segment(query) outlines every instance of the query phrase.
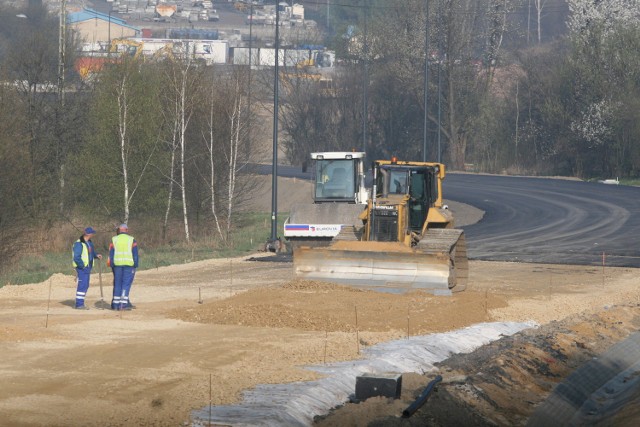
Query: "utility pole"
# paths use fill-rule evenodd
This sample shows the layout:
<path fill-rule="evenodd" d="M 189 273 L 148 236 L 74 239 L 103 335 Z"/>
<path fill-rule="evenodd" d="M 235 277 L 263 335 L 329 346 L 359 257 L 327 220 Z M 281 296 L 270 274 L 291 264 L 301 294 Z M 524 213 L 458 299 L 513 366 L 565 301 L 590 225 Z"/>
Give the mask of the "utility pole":
<path fill-rule="evenodd" d="M 530 43 L 530 32 L 531 12 L 531 0 L 528 0 L 527 15 L 527 45 L 531 44 Z"/>
<path fill-rule="evenodd" d="M 113 11 L 111 8 L 108 13 L 108 38 L 107 55 L 109 59 L 111 56 L 111 15 Z"/>
<path fill-rule="evenodd" d="M 278 154 L 277 156 L 278 144 L 278 121 L 279 81 L 279 15 L 278 4 L 277 1 L 275 10 L 276 14 L 275 47 L 274 87 L 273 112 L 273 149 L 272 172 L 272 204 L 271 227 L 271 240 L 274 241 L 277 239 L 277 173 L 278 169 L 277 164 Z"/>
<path fill-rule="evenodd" d="M 428 128 L 428 78 L 429 56 L 429 4 L 428 0 L 425 0 L 425 57 L 424 80 L 424 112 L 423 135 L 423 162 L 427 162 L 427 150 Z"/>
<path fill-rule="evenodd" d="M 66 0 L 61 0 L 59 14 L 59 41 L 58 64 L 58 80 L 57 85 L 58 99 L 61 106 L 64 106 L 64 77 L 65 71 L 66 25 Z"/>
<path fill-rule="evenodd" d="M 253 41 L 252 27 L 254 16 L 254 6 L 253 1 L 251 1 L 250 6 L 250 10 L 249 31 L 250 29 L 249 36 L 249 57 L 248 59 L 249 71 L 251 70 L 252 52 L 252 39 Z M 277 11 L 277 7 L 276 5 L 276 9 Z"/>
<path fill-rule="evenodd" d="M 252 58 L 253 36 L 252 28 L 253 21 L 254 7 L 253 0 L 250 5 L 249 38 L 249 47 L 248 70 L 248 80 L 247 103 L 247 127 L 248 131 L 247 136 L 247 153 L 249 152 L 251 145 L 252 134 L 251 111 L 251 100 L 252 78 Z"/>
<path fill-rule="evenodd" d="M 437 73 L 438 81 L 438 124 L 437 143 L 437 147 L 438 151 L 437 156 L 437 162 L 441 164 L 441 103 L 442 99 L 441 88 L 441 77 L 442 59 L 439 51 L 438 56 L 438 75 Z"/>
<path fill-rule="evenodd" d="M 368 31 L 367 27 L 368 15 L 368 0 L 365 0 L 364 19 L 364 47 L 363 51 L 364 55 L 364 70 L 363 93 L 363 152 L 367 153 L 367 141 L 368 137 L 367 133 L 368 129 L 368 91 L 369 81 L 368 58 Z"/>
<path fill-rule="evenodd" d="M 437 108 L 438 108 L 437 131 L 437 162 L 442 164 L 441 134 L 442 114 L 441 116 L 442 108 L 442 87 L 441 72 L 442 74 L 443 48 L 442 23 L 441 18 L 439 18 L 437 28 L 437 40 L 438 52 L 437 50 L 438 70 L 437 77 L 438 81 L 437 85 L 438 97 Z M 441 17 L 441 12 L 442 2 L 439 0 L 436 16 Z"/>
<path fill-rule="evenodd" d="M 65 117 L 64 107 L 65 105 L 65 92 L 64 88 L 65 80 L 66 37 L 66 0 L 61 0 L 59 14 L 59 29 L 58 64 L 57 89 L 58 103 L 58 110 L 56 120 L 56 131 L 57 147 L 56 158 L 59 170 L 59 206 L 58 206 L 60 214 L 64 214 L 64 199 L 65 175 L 65 156 L 66 150 L 64 146 L 63 136 L 63 121 Z"/>

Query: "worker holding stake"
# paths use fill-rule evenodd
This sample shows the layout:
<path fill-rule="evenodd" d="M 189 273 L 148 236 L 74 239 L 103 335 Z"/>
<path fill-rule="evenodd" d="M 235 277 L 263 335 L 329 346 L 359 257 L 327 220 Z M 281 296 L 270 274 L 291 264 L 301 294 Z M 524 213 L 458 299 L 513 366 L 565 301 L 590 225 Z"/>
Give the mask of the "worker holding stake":
<path fill-rule="evenodd" d="M 117 235 L 113 237 L 109 249 L 109 266 L 111 266 L 114 276 L 113 299 L 112 297 L 111 309 L 116 310 L 131 310 L 133 307 L 129 300 L 129 292 L 135 276 L 135 270 L 138 266 L 138 250 L 137 243 L 133 237 L 128 234 L 128 226 L 122 223 L 118 228 Z"/>
<path fill-rule="evenodd" d="M 102 255 L 95 253 L 95 249 L 91 239 L 96 232 L 91 226 L 84 229 L 82 236 L 74 243 L 72 251 L 73 259 L 73 265 L 76 270 L 77 278 L 77 286 L 75 302 L 75 309 L 88 310 L 85 304 L 85 299 L 88 288 L 89 288 L 90 276 L 93 264 L 95 258 L 102 259 Z"/>

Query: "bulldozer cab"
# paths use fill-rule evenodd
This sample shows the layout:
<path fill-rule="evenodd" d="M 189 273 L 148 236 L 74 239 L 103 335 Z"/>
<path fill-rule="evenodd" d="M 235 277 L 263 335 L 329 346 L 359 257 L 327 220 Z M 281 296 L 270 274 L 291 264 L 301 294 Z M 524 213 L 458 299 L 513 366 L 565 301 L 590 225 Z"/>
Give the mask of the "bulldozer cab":
<path fill-rule="evenodd" d="M 438 200 L 438 167 L 430 165 L 407 165 L 389 164 L 387 165 L 378 165 L 378 171 L 376 179 L 376 197 L 379 203 L 388 203 L 400 205 L 406 205 L 407 219 L 407 224 L 410 231 L 420 232 L 426 220 L 429 210 Z"/>

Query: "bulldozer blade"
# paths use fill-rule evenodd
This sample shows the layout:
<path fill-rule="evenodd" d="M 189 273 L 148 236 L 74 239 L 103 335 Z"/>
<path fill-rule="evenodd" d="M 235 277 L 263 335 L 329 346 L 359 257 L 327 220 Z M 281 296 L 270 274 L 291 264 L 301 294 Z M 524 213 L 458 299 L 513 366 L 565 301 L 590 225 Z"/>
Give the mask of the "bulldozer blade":
<path fill-rule="evenodd" d="M 450 295 L 456 286 L 457 282 L 456 276 L 458 272 L 466 277 L 466 251 L 460 261 L 462 271 L 457 271 L 456 264 L 456 244 L 461 236 L 461 230 L 450 230 L 455 233 L 446 237 L 454 243 L 447 245 L 440 245 L 439 249 L 420 247 L 410 248 L 400 243 L 388 242 L 361 242 L 338 241 L 328 247 L 318 248 L 299 247 L 295 249 L 293 258 L 296 277 L 307 280 L 316 280 L 342 284 L 387 292 L 400 293 L 412 290 L 423 290 L 439 295 Z"/>

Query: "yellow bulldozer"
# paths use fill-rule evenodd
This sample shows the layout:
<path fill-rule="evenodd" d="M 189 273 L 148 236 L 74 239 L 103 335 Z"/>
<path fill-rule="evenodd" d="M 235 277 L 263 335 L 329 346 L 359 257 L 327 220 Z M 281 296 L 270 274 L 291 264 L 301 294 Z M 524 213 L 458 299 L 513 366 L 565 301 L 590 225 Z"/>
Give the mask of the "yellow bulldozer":
<path fill-rule="evenodd" d="M 404 292 L 410 290 L 425 290 L 437 295 L 448 295 L 466 288 L 468 273 L 468 263 L 463 230 L 454 228 L 454 220 L 451 211 L 443 204 L 442 183 L 445 176 L 445 165 L 437 163 L 402 161 L 394 159 L 374 161 L 372 195 L 360 216 L 362 227 L 344 226 L 328 247 L 294 246 L 293 258 L 295 274 L 298 278 L 333 282 L 389 292 Z"/>

